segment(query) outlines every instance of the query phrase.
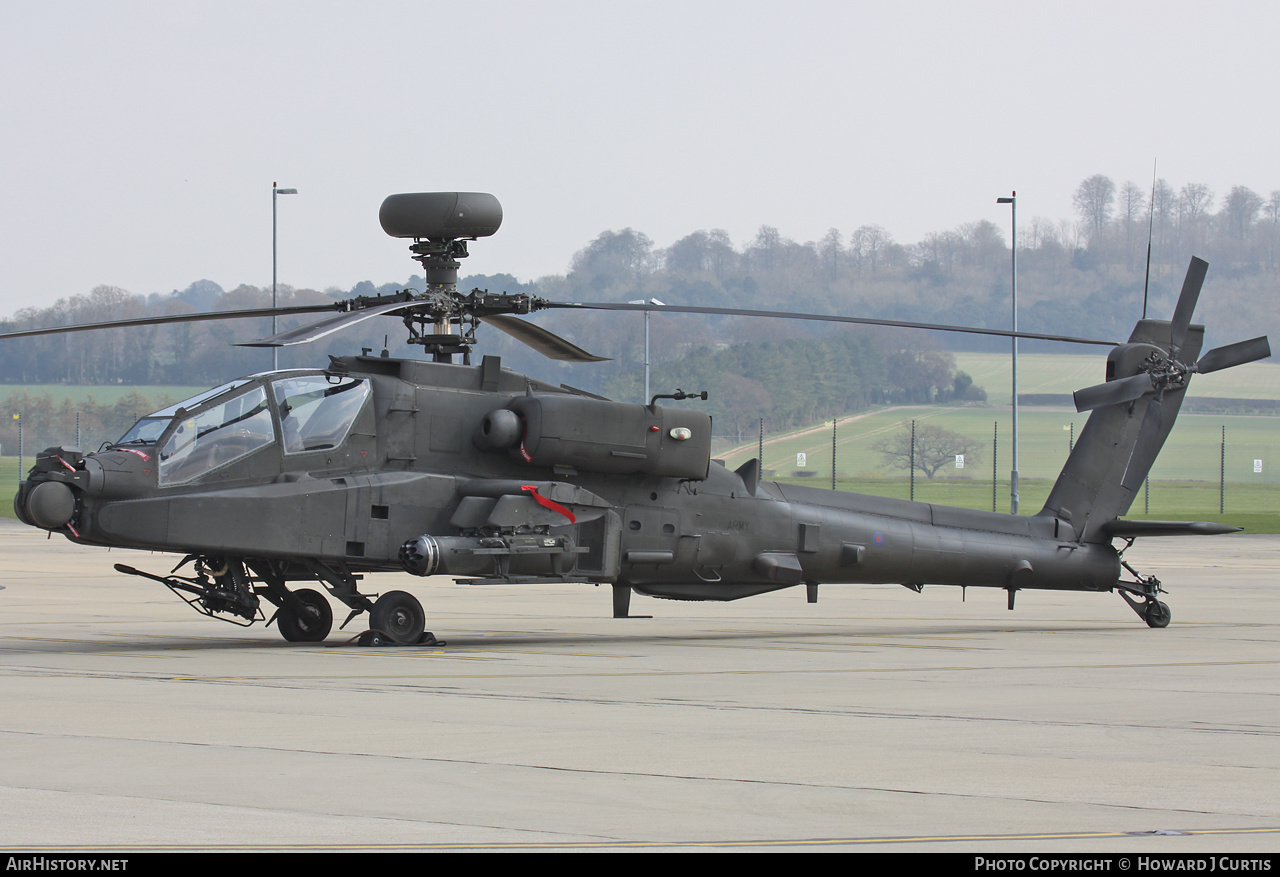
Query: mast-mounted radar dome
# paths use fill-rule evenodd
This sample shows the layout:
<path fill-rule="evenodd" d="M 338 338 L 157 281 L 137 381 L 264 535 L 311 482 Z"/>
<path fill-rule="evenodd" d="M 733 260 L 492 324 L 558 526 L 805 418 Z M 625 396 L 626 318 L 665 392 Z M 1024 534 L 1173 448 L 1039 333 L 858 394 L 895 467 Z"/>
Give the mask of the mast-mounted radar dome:
<path fill-rule="evenodd" d="M 501 205 L 496 197 L 488 193 L 436 192 L 396 194 L 387 197 L 381 205 L 379 217 L 383 229 L 388 235 L 399 238 L 438 240 L 472 239 L 493 235 L 501 225 L 503 215 Z"/>

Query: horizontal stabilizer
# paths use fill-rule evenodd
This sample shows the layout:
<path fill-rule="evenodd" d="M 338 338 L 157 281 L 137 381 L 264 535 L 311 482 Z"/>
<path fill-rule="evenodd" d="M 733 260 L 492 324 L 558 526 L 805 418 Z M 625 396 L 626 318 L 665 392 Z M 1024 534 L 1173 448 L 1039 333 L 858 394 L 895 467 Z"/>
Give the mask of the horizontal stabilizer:
<path fill-rule="evenodd" d="M 1127 521 L 1116 519 L 1104 525 L 1105 532 L 1111 537 L 1129 538 L 1161 536 L 1209 535 L 1222 535 L 1241 531 L 1241 528 L 1219 523 L 1186 521 Z"/>

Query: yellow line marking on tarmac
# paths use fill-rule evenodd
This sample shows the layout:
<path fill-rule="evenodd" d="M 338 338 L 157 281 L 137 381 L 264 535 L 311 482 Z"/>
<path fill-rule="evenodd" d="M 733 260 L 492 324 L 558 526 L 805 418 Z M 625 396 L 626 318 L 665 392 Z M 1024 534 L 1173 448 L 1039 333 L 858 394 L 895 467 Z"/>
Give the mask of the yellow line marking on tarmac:
<path fill-rule="evenodd" d="M 1029 841 L 1087 839 L 1139 839 L 1165 837 L 1251 835 L 1280 833 L 1280 827 L 1237 829 L 1183 829 L 1160 831 L 1114 831 L 1005 834 L 941 835 L 753 840 L 680 841 L 603 841 L 455 843 L 343 844 L 234 845 L 230 844 L 186 845 L 127 845 L 57 846 L 23 845 L 22 852 L 57 852 L 68 853 L 88 851 L 114 852 L 231 851 L 402 851 L 614 849 L 818 847 L 865 845 Z M 1105 853 L 1108 857 L 1126 854 L 1122 853 Z"/>
<path fill-rule="evenodd" d="M 709 668 L 705 669 L 590 672 L 586 671 L 560 672 L 516 672 L 468 675 L 467 679 L 596 678 L 669 677 L 711 675 L 799 675 L 857 673 L 908 673 L 1005 670 L 1042 670 L 1046 667 L 1001 667 L 983 666 L 925 667 L 845 668 L 815 668 L 800 670 Z M 426 673 L 400 674 L 303 674 L 206 676 L 186 675 L 162 677 L 174 681 L 272 681 L 295 680 L 407 680 L 422 681 L 432 677 Z M 1276 665 L 1279 661 L 1205 662 L 1174 664 L 1150 664 L 1074 665 L 1056 666 L 1051 669 L 1127 669 L 1144 667 Z M 0 672 L 0 676 L 49 676 L 82 675 L 74 672 L 63 673 L 43 670 L 30 672 Z"/>
<path fill-rule="evenodd" d="M 1084 670 L 1224 666 L 1272 666 L 1280 663 L 1280 659 L 1259 661 L 1220 661 L 1135 664 L 1131 663 L 1009 666 L 982 665 L 962 666 L 917 666 L 786 669 L 748 669 L 714 668 L 678 670 L 649 670 L 600 672 L 578 671 L 511 672 L 467 675 L 467 679 L 598 678 L 662 677 L 714 675 L 787 675 L 897 673 L 932 673 L 997 670 L 1004 672 L 1016 670 L 1031 671 L 1074 669 Z M 158 676 L 154 678 L 173 681 L 203 682 L 236 680 L 241 681 L 325 680 L 340 681 L 381 679 L 422 681 L 432 677 L 427 673 L 397 674 L 370 673 L 345 675 L 331 674 L 212 675 L 208 676 L 188 675 Z M 84 671 L 45 669 L 0 670 L 0 677 L 56 677 L 85 675 Z M 491 658 L 472 658 L 472 660 L 499 660 Z"/>

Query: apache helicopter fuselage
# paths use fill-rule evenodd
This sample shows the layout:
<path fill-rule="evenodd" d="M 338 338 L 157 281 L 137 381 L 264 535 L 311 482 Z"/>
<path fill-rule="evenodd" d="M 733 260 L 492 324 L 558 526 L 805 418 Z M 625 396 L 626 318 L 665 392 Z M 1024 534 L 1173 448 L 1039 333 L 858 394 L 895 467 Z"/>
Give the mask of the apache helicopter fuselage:
<path fill-rule="evenodd" d="M 591 582 L 615 585 L 623 614 L 629 591 L 674 599 L 731 600 L 804 583 L 902 583 L 1107 591 L 1117 585 L 1121 564 L 1109 538 L 1086 542 L 1060 515 L 1015 516 L 762 481 L 754 459 L 733 472 L 711 458 L 711 418 L 694 408 L 618 403 L 549 385 L 501 368 L 495 356 L 473 366 L 362 356 L 334 360 L 328 371 L 286 371 L 237 380 L 188 409 L 178 406 L 145 418 L 120 443 L 82 458 L 67 449 L 46 451 L 18 499 L 19 515 L 29 523 L 63 532 L 73 541 L 244 561 L 275 569 L 287 580 L 351 581 L 353 573 L 387 571 L 449 575 L 484 584 Z"/>
<path fill-rule="evenodd" d="M 1204 328 L 1189 324 L 1206 265 L 1194 259 L 1173 321 L 1143 319 L 1107 359 L 1105 383 L 1076 394 L 1078 407 L 1093 411 L 1043 509 L 1033 516 L 994 513 L 762 481 L 757 459 L 732 471 L 711 457 L 712 419 L 695 407 L 656 403 L 688 398 L 682 391 L 641 404 L 617 402 L 515 373 L 488 355 L 476 366 L 451 361 L 473 339 L 448 333 L 449 325 L 489 322 L 554 356 L 594 359 L 583 350 L 505 314 L 529 312 L 529 299 L 444 290 L 432 296 L 360 304 L 371 314 L 404 311 L 412 334 L 437 354 L 433 362 L 366 355 L 331 359 L 328 368 L 266 373 L 240 379 L 144 418 L 119 441 L 87 455 L 71 447 L 43 451 L 14 501 L 19 519 L 81 543 L 174 552 L 186 558 L 166 577 L 118 566 L 118 570 L 162 581 L 203 613 L 246 625 L 263 618 L 260 597 L 276 605 L 280 631 L 290 640 L 321 640 L 330 630 L 333 610 L 321 593 L 288 584 L 318 581 L 355 616 L 369 610 L 373 641 L 419 642 L 426 622 L 416 597 L 394 590 L 374 600 L 358 589 L 365 572 L 399 572 L 492 586 L 579 582 L 611 585 L 615 615 L 626 616 L 631 592 L 682 600 L 731 600 L 804 584 L 813 603 L 820 583 L 987 586 L 1007 590 L 1010 610 L 1018 589 L 1118 591 L 1149 625 L 1163 628 L 1171 618 L 1158 579 L 1137 575 L 1113 545 L 1114 539 L 1230 532 L 1236 528 L 1196 522 L 1122 521 L 1171 429 L 1192 372 L 1217 370 L 1270 355 L 1265 338 L 1217 349 L 1198 359 Z M 491 195 L 392 196 L 384 206 L 383 228 L 404 237 L 423 227 L 422 213 L 446 205 L 446 223 L 473 216 L 457 234 L 492 234 L 502 215 Z M 461 241 L 448 238 L 414 243 L 423 266 L 455 281 Z M 310 337 L 364 314 L 326 320 Z"/>

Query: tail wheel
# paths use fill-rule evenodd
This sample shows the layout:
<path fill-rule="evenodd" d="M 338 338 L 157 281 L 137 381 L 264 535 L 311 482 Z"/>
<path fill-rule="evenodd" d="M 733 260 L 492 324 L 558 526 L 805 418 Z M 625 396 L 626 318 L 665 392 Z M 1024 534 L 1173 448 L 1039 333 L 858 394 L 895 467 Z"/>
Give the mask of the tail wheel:
<path fill-rule="evenodd" d="M 419 601 L 409 593 L 401 591 L 391 591 L 378 598 L 371 611 L 369 623 L 372 630 L 382 633 L 401 644 L 415 644 L 422 640 L 425 629 L 425 613 Z"/>
<path fill-rule="evenodd" d="M 1122 560 L 1122 566 L 1134 576 L 1135 581 L 1117 583 L 1116 590 L 1129 606 L 1149 627 L 1158 629 L 1167 627 L 1171 620 L 1172 614 L 1168 605 L 1157 599 L 1157 595 L 1165 592 L 1159 579 L 1153 576 L 1142 576 L 1129 564 Z M 1129 538 L 1127 548 L 1134 541 Z"/>
<path fill-rule="evenodd" d="M 284 639 L 291 642 L 316 642 L 324 640 L 332 629 L 333 614 L 331 606 L 326 598 L 320 593 L 312 589 L 300 589 L 292 593 L 293 600 L 286 602 L 281 608 L 277 617 L 277 626 Z"/>
<path fill-rule="evenodd" d="M 1168 626 L 1171 620 L 1171 611 L 1167 604 L 1157 600 L 1150 600 L 1142 614 L 1143 619 L 1150 628 L 1164 628 Z"/>

